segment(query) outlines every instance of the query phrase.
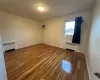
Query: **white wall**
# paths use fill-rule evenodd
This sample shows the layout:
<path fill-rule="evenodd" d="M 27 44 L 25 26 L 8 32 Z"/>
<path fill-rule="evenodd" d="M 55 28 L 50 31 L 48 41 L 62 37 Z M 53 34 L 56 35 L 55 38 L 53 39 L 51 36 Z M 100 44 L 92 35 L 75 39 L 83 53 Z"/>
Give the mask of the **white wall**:
<path fill-rule="evenodd" d="M 16 47 L 17 49 L 20 48 L 28 46 L 39 43 L 41 43 L 41 39 L 42 35 L 41 36 L 42 32 L 42 29 L 39 23 L 33 20 L 26 18 L 25 18 L 18 16 L 8 13 L 0 11 L 0 21 L 1 33 L 2 33 L 1 37 L 3 42 L 15 41 L 16 43 Z"/>
<path fill-rule="evenodd" d="M 82 30 L 81 41 L 81 45 L 78 46 L 78 51 L 83 53 L 87 53 L 88 49 L 88 40 L 90 29 L 91 23 L 92 11 L 85 11 L 87 12 L 83 12 L 69 15 L 66 16 L 53 19 L 42 22 L 42 24 L 45 24 L 46 25 L 46 29 L 44 29 L 44 43 L 55 46 L 63 48 L 66 48 L 66 43 L 67 41 L 71 41 L 71 38 L 73 37 L 64 36 L 64 30 L 65 22 L 68 21 L 75 20 L 75 17 L 82 16 L 83 18 Z"/>
<path fill-rule="evenodd" d="M 4 55 L 3 56 L 2 43 L 1 43 L 1 36 L 0 36 L 0 80 L 7 80 L 6 69 L 5 69 Z M 1 34 L 0 34 L 1 35 Z"/>
<path fill-rule="evenodd" d="M 65 22 L 68 21 L 76 19 L 74 18 L 78 16 L 83 16 L 83 20 L 84 20 L 82 27 L 82 34 L 81 41 L 81 45 L 78 46 L 78 51 L 83 53 L 87 53 L 88 47 L 88 41 L 89 33 L 91 22 L 91 18 L 92 12 L 90 11 L 83 12 L 69 15 L 62 17 L 60 17 L 53 19 L 42 22 L 42 24 L 45 24 L 46 25 L 46 29 L 42 31 L 41 25 L 37 22 L 33 20 L 27 18 L 19 17 L 21 16 L 16 16 L 12 14 L 0 11 L 0 23 L 1 31 L 2 35 L 1 35 L 3 43 L 4 42 L 15 41 L 16 43 L 16 48 L 20 48 L 28 46 L 42 42 L 43 39 L 44 43 L 59 47 L 64 48 L 66 48 L 66 43 L 67 41 L 71 41 L 71 38 L 73 37 L 64 36 L 64 30 Z M 42 33 L 43 31 L 43 35 Z"/>
<path fill-rule="evenodd" d="M 100 79 L 97 78 L 94 74 L 94 72 L 100 72 L 100 0 L 97 0 L 97 2 L 93 12 L 94 12 L 93 15 L 93 20 L 92 18 L 93 22 L 92 20 L 92 25 L 90 37 L 89 51 L 88 58 L 89 69 L 90 71 L 92 80 L 100 80 Z"/>

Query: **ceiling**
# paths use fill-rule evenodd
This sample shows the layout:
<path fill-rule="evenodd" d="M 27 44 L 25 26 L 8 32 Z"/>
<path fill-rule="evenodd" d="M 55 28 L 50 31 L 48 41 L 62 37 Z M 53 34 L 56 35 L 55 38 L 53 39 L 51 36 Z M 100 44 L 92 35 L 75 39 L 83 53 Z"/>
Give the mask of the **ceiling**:
<path fill-rule="evenodd" d="M 66 15 L 68 14 L 82 11 L 92 9 L 94 5 L 95 1 L 96 0 L 0 0 L 0 10 L 1 10 L 15 14 L 21 16 L 25 16 L 35 20 L 40 21 L 53 18 L 56 17 Z M 38 11 L 37 8 L 38 5 L 40 5 L 44 7 L 45 9 L 45 11 L 43 12 Z"/>

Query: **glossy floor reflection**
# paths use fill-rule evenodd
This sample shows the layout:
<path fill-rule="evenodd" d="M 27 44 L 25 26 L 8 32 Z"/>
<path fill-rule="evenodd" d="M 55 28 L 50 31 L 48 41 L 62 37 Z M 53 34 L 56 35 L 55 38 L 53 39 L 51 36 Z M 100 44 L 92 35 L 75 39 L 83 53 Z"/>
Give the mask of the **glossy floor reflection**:
<path fill-rule="evenodd" d="M 62 70 L 68 73 L 71 73 L 72 69 L 72 66 L 70 62 L 65 60 L 62 60 Z"/>

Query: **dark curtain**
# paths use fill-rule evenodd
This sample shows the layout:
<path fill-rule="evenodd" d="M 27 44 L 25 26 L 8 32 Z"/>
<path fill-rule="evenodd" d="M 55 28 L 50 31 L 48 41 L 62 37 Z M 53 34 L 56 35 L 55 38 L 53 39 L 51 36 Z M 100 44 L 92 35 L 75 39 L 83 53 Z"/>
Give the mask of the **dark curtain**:
<path fill-rule="evenodd" d="M 72 39 L 72 43 L 80 44 L 81 31 L 81 27 L 82 21 L 83 23 L 82 17 L 77 17 L 75 20 L 75 25 L 74 34 Z"/>

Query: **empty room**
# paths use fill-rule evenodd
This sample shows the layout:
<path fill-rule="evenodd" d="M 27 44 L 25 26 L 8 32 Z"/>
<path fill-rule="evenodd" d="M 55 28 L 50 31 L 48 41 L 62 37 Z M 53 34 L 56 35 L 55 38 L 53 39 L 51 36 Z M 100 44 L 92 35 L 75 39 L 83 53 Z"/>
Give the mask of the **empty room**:
<path fill-rule="evenodd" d="M 100 53 L 99 55 L 100 49 L 100 0 L 0 0 L 0 65 L 0 80 L 100 80 Z"/>

